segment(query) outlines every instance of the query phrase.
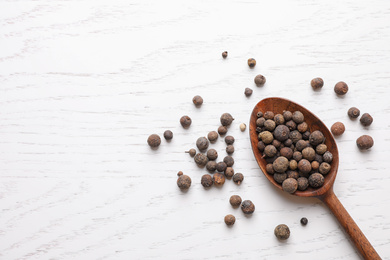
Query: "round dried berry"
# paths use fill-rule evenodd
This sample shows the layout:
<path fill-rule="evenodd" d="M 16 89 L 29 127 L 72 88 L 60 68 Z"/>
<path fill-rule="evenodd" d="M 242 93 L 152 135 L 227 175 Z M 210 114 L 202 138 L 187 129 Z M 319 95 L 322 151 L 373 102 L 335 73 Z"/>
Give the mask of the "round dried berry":
<path fill-rule="evenodd" d="M 273 119 L 275 115 L 274 114 L 272 111 L 267 111 L 264 113 L 264 117 L 267 121 L 269 119 Z"/>
<path fill-rule="evenodd" d="M 264 129 L 268 131 L 272 131 L 271 132 L 275 129 L 276 126 L 275 121 L 271 120 L 266 120 L 264 123 Z"/>
<path fill-rule="evenodd" d="M 213 184 L 213 179 L 211 175 L 207 174 L 206 174 L 202 176 L 201 181 L 202 186 L 208 188 L 206 187 L 211 187 Z"/>
<path fill-rule="evenodd" d="M 278 151 L 277 150 L 275 146 L 271 145 L 267 145 L 264 150 L 264 154 L 268 157 L 272 157 L 276 155 Z"/>
<path fill-rule="evenodd" d="M 292 112 L 288 111 L 284 111 L 283 114 L 283 116 L 285 120 L 285 122 L 292 120 Z"/>
<path fill-rule="evenodd" d="M 303 217 L 302 219 L 301 217 L 300 223 L 303 225 L 307 225 L 308 221 L 309 220 L 305 217 Z"/>
<path fill-rule="evenodd" d="M 245 88 L 245 89 L 244 93 L 246 97 L 248 97 L 252 95 L 253 91 L 251 88 Z"/>
<path fill-rule="evenodd" d="M 318 130 L 317 130 L 313 132 L 312 132 L 309 138 L 309 141 L 311 145 L 315 146 L 324 142 L 325 138 L 322 132 Z"/>
<path fill-rule="evenodd" d="M 319 172 L 324 175 L 325 175 L 329 172 L 331 168 L 330 164 L 329 164 L 325 162 L 324 162 L 320 164 L 319 168 Z"/>
<path fill-rule="evenodd" d="M 233 144 L 235 140 L 233 136 L 226 136 L 225 139 L 224 138 L 226 144 L 228 145 L 232 145 Z"/>
<path fill-rule="evenodd" d="M 163 134 L 164 138 L 168 141 L 172 139 L 173 137 L 173 132 L 169 130 L 166 130 Z"/>
<path fill-rule="evenodd" d="M 254 79 L 255 84 L 259 86 L 264 85 L 266 81 L 266 79 L 263 75 L 259 74 L 260 75 L 257 75 Z"/>
<path fill-rule="evenodd" d="M 257 114 L 257 116 L 258 118 L 263 117 L 263 114 L 260 110 Z"/>
<path fill-rule="evenodd" d="M 300 174 L 296 171 L 295 171 L 290 170 L 286 172 L 287 176 L 287 178 L 289 178 L 298 179 L 299 175 Z"/>
<path fill-rule="evenodd" d="M 182 170 L 181 172 L 180 170 L 177 174 L 178 178 L 179 177 L 184 174 L 183 173 Z"/>
<path fill-rule="evenodd" d="M 184 117 L 183 115 L 180 119 L 180 123 L 182 126 L 182 127 L 186 129 L 189 128 L 192 122 L 191 118 L 190 117 L 185 115 Z"/>
<path fill-rule="evenodd" d="M 257 119 L 256 122 L 256 126 L 259 127 L 263 127 L 266 120 L 264 117 L 261 117 Z"/>
<path fill-rule="evenodd" d="M 230 226 L 234 225 L 236 219 L 233 215 L 229 214 L 230 215 L 226 215 L 224 219 L 226 225 Z"/>
<path fill-rule="evenodd" d="M 273 165 L 274 164 L 270 163 L 266 165 L 266 171 L 267 173 L 272 175 L 272 174 L 276 173 L 275 172 L 273 168 Z"/>
<path fill-rule="evenodd" d="M 312 161 L 311 164 L 311 166 L 313 171 L 317 171 L 319 169 L 320 163 L 316 161 Z"/>
<path fill-rule="evenodd" d="M 225 177 L 229 179 L 233 177 L 234 173 L 234 169 L 231 167 L 227 167 L 224 172 Z"/>
<path fill-rule="evenodd" d="M 289 166 L 289 162 L 287 158 L 283 156 L 279 156 L 273 163 L 273 167 L 275 171 L 276 172 L 281 173 L 285 172 L 288 168 Z"/>
<path fill-rule="evenodd" d="M 272 141 L 272 145 L 276 147 L 277 149 L 281 148 L 281 142 L 275 139 Z"/>
<path fill-rule="evenodd" d="M 221 115 L 220 120 L 222 125 L 224 126 L 228 126 L 232 123 L 234 119 L 231 114 L 227 113 L 225 113 Z"/>
<path fill-rule="evenodd" d="M 216 131 L 212 131 L 210 132 L 209 132 L 207 137 L 210 142 L 213 143 L 217 140 L 218 136 L 218 133 Z"/>
<path fill-rule="evenodd" d="M 244 132 L 246 129 L 246 124 L 245 123 L 241 123 L 239 127 L 242 132 Z"/>
<path fill-rule="evenodd" d="M 260 141 L 259 141 L 257 145 L 258 150 L 261 152 L 263 152 L 265 148 L 265 146 L 264 142 Z"/>
<path fill-rule="evenodd" d="M 293 155 L 293 150 L 291 148 L 287 147 L 284 147 L 280 149 L 280 155 L 286 157 L 287 159 L 291 159 Z"/>
<path fill-rule="evenodd" d="M 319 144 L 318 146 L 317 144 L 316 151 L 317 153 L 321 155 L 325 153 L 327 150 L 327 146 L 324 144 Z"/>
<path fill-rule="evenodd" d="M 300 177 L 297 179 L 298 185 L 298 190 L 303 191 L 307 189 L 309 185 L 308 179 L 305 177 Z"/>
<path fill-rule="evenodd" d="M 182 175 L 178 178 L 177 183 L 178 187 L 183 190 L 189 189 L 189 188 L 191 185 L 191 178 L 188 176 L 186 175 Z"/>
<path fill-rule="evenodd" d="M 222 136 L 226 134 L 228 130 L 226 126 L 220 126 L 217 131 L 218 131 L 219 135 Z"/>
<path fill-rule="evenodd" d="M 312 161 L 315 159 L 315 151 L 314 149 L 310 147 L 307 147 L 302 150 L 302 155 L 304 159 L 306 159 L 311 162 Z"/>
<path fill-rule="evenodd" d="M 256 60 L 253 58 L 249 58 L 247 64 L 248 62 L 248 66 L 251 68 L 255 67 L 256 64 Z"/>
<path fill-rule="evenodd" d="M 287 173 L 274 173 L 273 177 L 276 182 L 280 184 L 284 183 L 283 182 L 287 177 Z"/>
<path fill-rule="evenodd" d="M 229 201 L 231 205 L 235 208 L 239 207 L 241 204 L 242 200 L 240 196 L 238 195 L 233 195 L 231 196 Z"/>
<path fill-rule="evenodd" d="M 228 145 L 226 148 L 226 152 L 229 154 L 233 154 L 235 150 L 233 145 Z"/>
<path fill-rule="evenodd" d="M 308 160 L 304 159 L 303 159 L 299 161 L 298 166 L 299 171 L 303 173 L 304 174 L 308 174 L 312 170 L 311 165 L 311 164 Z"/>
<path fill-rule="evenodd" d="M 185 153 L 189 153 L 190 156 L 193 157 L 196 155 L 196 150 L 192 148 L 193 149 L 188 150 L 190 151 L 185 151 Z"/>
<path fill-rule="evenodd" d="M 322 88 L 324 84 L 324 83 L 323 79 L 318 77 L 319 78 L 315 78 L 311 80 L 311 85 L 314 90 L 317 90 Z"/>
<path fill-rule="evenodd" d="M 149 136 L 147 140 L 148 145 L 153 148 L 157 148 L 161 143 L 161 139 L 158 134 L 153 134 Z"/>
<path fill-rule="evenodd" d="M 290 132 L 289 137 L 292 142 L 292 143 L 296 144 L 299 140 L 302 140 L 302 135 L 298 130 L 294 130 Z"/>
<path fill-rule="evenodd" d="M 305 140 L 309 140 L 310 134 L 311 134 L 310 131 L 307 131 L 302 134 L 302 139 Z"/>
<path fill-rule="evenodd" d="M 243 213 L 248 214 L 252 214 L 255 210 L 255 205 L 251 202 L 253 201 L 248 200 L 244 200 L 241 205 L 241 210 L 242 208 Z"/>
<path fill-rule="evenodd" d="M 213 176 L 213 180 L 214 184 L 218 186 L 219 185 L 223 185 L 225 182 L 225 176 L 223 174 L 219 173 L 215 173 Z"/>
<path fill-rule="evenodd" d="M 308 179 L 309 183 L 310 186 L 314 188 L 318 188 L 322 186 L 323 186 L 324 182 L 324 176 L 322 174 L 318 173 L 312 173 Z"/>
<path fill-rule="evenodd" d="M 322 157 L 323 161 L 328 162 L 326 163 L 331 163 L 333 159 L 333 156 L 331 152 L 328 151 L 324 153 Z"/>
<path fill-rule="evenodd" d="M 359 117 L 360 113 L 360 110 L 359 109 L 355 107 L 351 107 L 348 111 L 347 115 L 348 113 L 348 115 L 351 119 L 355 119 Z"/>
<path fill-rule="evenodd" d="M 308 126 L 306 122 L 303 122 L 297 125 L 297 127 L 298 131 L 302 133 L 306 132 L 308 130 Z"/>
<path fill-rule="evenodd" d="M 371 114 L 365 113 L 361 116 L 360 121 L 363 126 L 368 126 L 372 124 L 373 120 L 372 116 L 370 115 Z"/>
<path fill-rule="evenodd" d="M 295 111 L 292 116 L 292 120 L 297 124 L 299 124 L 303 122 L 304 121 L 304 117 L 303 113 L 299 111 Z"/>
<path fill-rule="evenodd" d="M 216 160 L 218 156 L 218 154 L 216 150 L 214 149 L 209 149 L 207 152 L 207 156 L 209 160 Z"/>
<path fill-rule="evenodd" d="M 337 95 L 345 95 L 348 91 L 348 85 L 344 82 L 341 81 L 339 82 L 335 85 L 334 90 Z"/>
<path fill-rule="evenodd" d="M 226 163 L 227 167 L 232 167 L 234 164 L 234 160 L 232 156 L 227 156 L 225 157 L 224 157 L 223 161 Z"/>
<path fill-rule="evenodd" d="M 287 178 L 287 179 L 283 181 L 282 186 L 283 190 L 291 194 L 295 192 L 296 191 L 298 187 L 298 183 L 296 179 L 292 178 Z"/>
<path fill-rule="evenodd" d="M 208 160 L 207 156 L 205 154 L 199 153 L 195 155 L 194 160 L 196 164 L 200 167 L 204 167 L 207 164 Z"/>
<path fill-rule="evenodd" d="M 297 126 L 296 123 L 292 120 L 288 120 L 290 121 L 287 121 L 285 125 L 289 128 L 290 132 L 291 131 L 295 130 Z"/>
<path fill-rule="evenodd" d="M 222 56 L 224 59 L 228 56 L 228 52 L 227 51 L 223 51 L 225 52 L 222 52 Z"/>
<path fill-rule="evenodd" d="M 268 144 L 272 143 L 272 142 L 274 139 L 273 134 L 271 132 L 267 131 L 264 131 L 259 134 L 259 139 L 260 139 L 265 143 L 263 144 Z"/>
<path fill-rule="evenodd" d="M 288 127 L 284 125 L 278 125 L 275 129 L 274 133 L 275 139 L 276 139 L 282 142 L 288 139 L 289 137 L 290 131 Z M 264 140 L 263 141 L 264 143 Z"/>
<path fill-rule="evenodd" d="M 277 225 L 274 231 L 275 236 L 280 240 L 285 240 L 289 238 L 290 236 L 290 231 L 288 226 L 284 224 Z"/>
<path fill-rule="evenodd" d="M 217 164 L 215 161 L 208 161 L 206 165 L 206 169 L 210 172 L 212 173 L 215 172 Z"/>
<path fill-rule="evenodd" d="M 199 137 L 196 142 L 196 145 L 200 151 L 203 151 L 207 149 L 209 145 L 209 142 L 206 137 Z"/>
<path fill-rule="evenodd" d="M 289 164 L 289 168 L 292 170 L 296 170 L 297 168 L 298 163 L 297 162 L 296 160 L 290 160 Z"/>
<path fill-rule="evenodd" d="M 225 162 L 218 162 L 216 168 L 217 171 L 220 172 L 224 172 L 226 170 L 227 166 Z"/>
<path fill-rule="evenodd" d="M 293 154 L 293 159 L 298 162 L 302 159 L 302 155 L 301 152 L 297 151 L 296 150 Z"/>
<path fill-rule="evenodd" d="M 302 151 L 303 149 L 309 146 L 308 142 L 304 140 L 300 140 L 295 144 L 295 148 L 299 151 Z"/>
<path fill-rule="evenodd" d="M 372 137 L 368 135 L 363 135 L 359 137 L 356 142 L 357 145 L 360 150 L 367 150 L 369 149 L 374 145 L 374 141 Z"/>
<path fill-rule="evenodd" d="M 195 96 L 194 96 L 192 100 L 194 104 L 196 107 L 200 107 L 203 103 L 203 98 L 201 96 L 197 95 Z"/>
<path fill-rule="evenodd" d="M 279 114 L 276 114 L 274 118 L 275 123 L 276 125 L 280 125 L 285 123 L 285 119 L 284 119 L 283 115 Z"/>
<path fill-rule="evenodd" d="M 235 173 L 233 176 L 233 180 L 236 184 L 240 185 L 241 183 L 244 179 L 244 175 L 241 173 Z"/>
<path fill-rule="evenodd" d="M 338 122 L 334 123 L 331 127 L 331 131 L 334 136 L 339 136 L 343 134 L 345 130 L 345 127 L 343 123 L 341 122 Z"/>

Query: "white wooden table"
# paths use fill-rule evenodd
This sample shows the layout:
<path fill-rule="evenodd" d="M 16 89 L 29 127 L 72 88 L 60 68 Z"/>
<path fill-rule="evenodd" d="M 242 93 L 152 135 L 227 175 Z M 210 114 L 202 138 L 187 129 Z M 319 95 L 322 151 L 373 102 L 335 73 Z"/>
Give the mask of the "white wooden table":
<path fill-rule="evenodd" d="M 239 132 L 239 123 L 248 123 L 252 108 L 261 99 L 272 96 L 286 97 L 309 108 L 329 126 L 340 120 L 346 125 L 346 132 L 337 141 L 340 154 L 340 167 L 334 188 L 336 194 L 383 259 L 390 259 L 390 122 L 390 90 L 390 2 L 385 0 L 363 1 L 258 1 L 60 1 L 0 1 L 0 259 L 359 259 L 359 255 L 329 210 L 319 200 L 297 198 L 276 190 L 259 170 L 251 150 L 248 131 Z M 220 115 L 228 111 L 236 118 L 228 132 L 235 137 L 234 169 L 246 176 L 240 187 L 228 180 L 222 188 L 203 189 L 199 180 L 206 171 L 197 167 L 184 151 L 194 147 L 197 138 L 217 129 Z M 231 208 L 228 201 L 232 193 L 255 202 L 256 210 L 252 217 L 245 217 L 241 210 Z M 347 111 L 352 105 L 374 116 L 374 122 L 368 129 L 347 117 Z M 174 138 L 169 144 L 164 139 L 158 150 L 150 150 L 145 141 L 152 132 L 161 135 L 167 129 L 173 130 Z M 354 141 L 362 134 L 372 135 L 376 142 L 370 152 L 359 152 Z M 188 193 L 181 192 L 176 185 L 176 173 L 180 170 L 191 176 L 193 183 Z M 291 228 L 291 238 L 281 243 L 272 235 L 275 225 L 286 223 Z M 350 89 L 345 97 L 337 97 L 333 90 L 335 82 L 346 81 Z M 322 77 L 326 83 L 321 91 L 314 92 L 309 84 L 313 77 Z M 194 121 L 187 131 L 178 124 L 181 115 L 189 115 Z M 266 76 L 268 82 L 262 87 L 255 87 L 253 77 L 260 73 Z M 236 224 L 229 229 L 222 220 L 228 213 L 236 215 Z M 199 110 L 191 102 L 194 95 L 201 95 L 205 102 Z M 225 156 L 223 139 L 212 146 L 219 151 L 219 160 Z M 250 70 L 246 63 L 249 57 L 257 58 L 257 66 Z M 255 90 L 250 98 L 243 96 L 246 86 Z M 307 217 L 310 223 L 304 227 L 299 224 L 300 217 Z M 229 51 L 228 59 L 222 59 L 221 52 Z"/>

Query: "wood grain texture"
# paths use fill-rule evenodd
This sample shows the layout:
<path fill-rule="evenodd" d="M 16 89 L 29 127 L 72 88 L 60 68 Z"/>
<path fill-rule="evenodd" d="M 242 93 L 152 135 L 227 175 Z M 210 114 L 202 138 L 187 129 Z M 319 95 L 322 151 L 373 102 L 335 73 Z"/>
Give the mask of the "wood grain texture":
<path fill-rule="evenodd" d="M 290 196 L 274 188 L 261 172 L 252 154 L 248 130 L 241 132 L 238 127 L 242 121 L 248 125 L 252 108 L 263 98 L 277 96 L 290 99 L 304 106 L 316 115 L 329 127 L 336 121 L 342 121 L 346 127 L 345 133 L 336 139 L 340 162 L 334 189 L 339 199 L 383 259 L 390 259 L 390 213 L 389 209 L 390 163 L 389 83 L 390 77 L 390 2 L 382 0 L 366 1 L 329 1 L 316 3 L 308 0 L 254 1 L 161 1 L 56 0 L 52 1 L 0 1 L 0 259 L 315 259 L 358 259 L 359 255 L 329 210 L 315 199 Z M 221 188 L 203 189 L 199 181 L 205 170 L 197 167 L 184 151 L 195 146 L 196 139 L 219 127 L 219 115 L 228 111 L 236 118 L 228 132 L 235 137 L 234 169 L 246 176 L 240 187 L 229 181 Z M 232 193 L 254 202 L 257 211 L 249 218 L 228 204 Z M 347 117 L 347 111 L 353 105 L 375 117 L 373 123 L 368 129 Z M 173 140 L 169 143 L 164 140 L 158 150 L 151 150 L 145 141 L 152 132 L 161 135 L 167 128 L 174 132 Z M 359 152 L 354 141 L 362 134 L 371 134 L 376 142 L 371 151 Z M 176 174 L 181 169 L 193 179 L 189 192 L 183 193 L 176 186 Z M 282 223 L 289 225 L 292 236 L 282 244 L 273 236 L 273 228 Z M 334 94 L 333 87 L 340 79 L 349 85 L 349 92 L 341 98 Z M 313 77 L 323 77 L 325 84 L 321 91 L 313 91 L 309 84 Z M 187 131 L 180 126 L 179 119 L 185 113 L 192 118 L 193 123 Z M 220 161 L 226 155 L 224 142 L 221 138 L 212 147 L 218 150 Z M 223 221 L 226 214 L 234 214 L 237 219 L 233 228 L 227 228 Z M 261 72 L 268 80 L 264 87 L 257 87 L 252 80 Z M 201 108 L 195 108 L 191 100 L 194 95 L 201 95 L 205 101 Z M 255 57 L 258 63 L 254 69 L 248 69 L 247 60 Z M 300 217 L 308 217 L 309 223 L 304 227 L 299 224 Z M 249 99 L 244 94 L 245 86 L 254 89 Z M 229 51 L 228 59 L 222 59 L 221 52 Z"/>

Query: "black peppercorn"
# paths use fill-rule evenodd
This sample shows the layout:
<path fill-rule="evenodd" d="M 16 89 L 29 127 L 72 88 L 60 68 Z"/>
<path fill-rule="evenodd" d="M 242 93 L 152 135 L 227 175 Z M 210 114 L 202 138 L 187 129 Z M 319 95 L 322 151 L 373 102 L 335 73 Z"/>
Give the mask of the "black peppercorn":
<path fill-rule="evenodd" d="M 227 51 L 223 51 L 225 52 L 222 52 L 222 56 L 224 59 L 228 56 L 228 52 Z"/>
<path fill-rule="evenodd" d="M 290 132 L 291 131 L 295 130 L 297 126 L 296 123 L 292 120 L 288 120 L 290 121 L 287 121 L 285 125 L 289 128 Z"/>
<path fill-rule="evenodd" d="M 226 225 L 230 226 L 234 225 L 236 219 L 233 215 L 229 214 L 230 215 L 226 215 L 224 219 Z"/>
<path fill-rule="evenodd" d="M 248 66 L 251 68 L 255 67 L 256 64 L 256 60 L 253 58 L 249 58 L 247 64 L 248 62 Z"/>
<path fill-rule="evenodd" d="M 153 148 L 157 148 L 160 144 L 161 143 L 161 139 L 158 134 L 153 134 L 149 136 L 147 140 L 148 145 Z"/>
<path fill-rule="evenodd" d="M 345 95 L 348 91 L 348 85 L 344 82 L 341 81 L 339 82 L 335 85 L 334 90 L 337 95 Z"/>
<path fill-rule="evenodd" d="M 324 183 L 324 176 L 322 174 L 318 173 L 313 173 L 313 175 L 312 173 L 308 179 L 309 183 L 309 184 L 311 187 L 316 188 L 321 187 Z"/>
<path fill-rule="evenodd" d="M 360 121 L 360 123 L 364 126 L 368 126 L 372 124 L 373 120 L 372 116 L 370 114 L 366 113 L 365 113 L 361 116 Z"/>
<path fill-rule="evenodd" d="M 225 139 L 224 138 L 226 144 L 228 145 L 232 145 L 233 144 L 235 140 L 233 136 L 226 136 Z"/>
<path fill-rule="evenodd" d="M 228 130 L 226 126 L 220 126 L 217 131 L 218 131 L 219 135 L 222 136 L 226 134 Z"/>
<path fill-rule="evenodd" d="M 220 120 L 222 125 L 224 126 L 228 126 L 232 123 L 234 119 L 231 114 L 227 113 L 225 113 L 221 115 Z"/>
<path fill-rule="evenodd" d="M 182 127 L 186 129 L 189 128 L 192 122 L 191 118 L 190 117 L 185 115 L 184 117 L 183 115 L 180 119 L 180 123 L 182 126 Z"/>
<path fill-rule="evenodd" d="M 317 78 L 312 79 L 311 81 L 311 85 L 314 90 L 317 90 L 322 88 L 324 84 L 324 82 L 322 78 L 317 77 Z"/>
<path fill-rule="evenodd" d="M 177 174 L 178 178 L 179 177 L 184 174 L 183 173 L 182 170 L 181 172 L 180 170 Z"/>
<path fill-rule="evenodd" d="M 196 155 L 196 150 L 192 148 L 193 149 L 188 150 L 190 151 L 185 151 L 185 153 L 189 153 L 190 156 L 193 157 Z"/>
<path fill-rule="evenodd" d="M 234 173 L 234 169 L 231 167 L 227 167 L 224 172 L 225 177 L 229 179 L 233 177 Z"/>
<path fill-rule="evenodd" d="M 169 130 L 166 130 L 163 134 L 164 138 L 168 141 L 172 139 L 173 137 L 173 132 Z"/>
<path fill-rule="evenodd" d="M 219 186 L 224 184 L 225 182 L 225 176 L 223 174 L 219 173 L 215 173 L 213 176 L 213 181 L 215 185 Z"/>
<path fill-rule="evenodd" d="M 236 184 L 240 185 L 241 183 L 244 179 L 244 175 L 241 173 L 235 173 L 233 176 L 233 180 Z"/>
<path fill-rule="evenodd" d="M 224 172 L 226 170 L 227 166 L 225 162 L 218 162 L 216 166 L 216 170 L 219 172 Z"/>
<path fill-rule="evenodd" d="M 290 231 L 288 226 L 284 224 L 277 225 L 274 231 L 275 236 L 280 240 L 285 240 L 289 238 L 290 236 Z"/>
<path fill-rule="evenodd" d="M 333 159 L 333 156 L 331 152 L 328 151 L 324 153 L 322 157 L 324 159 L 322 160 L 328 163 L 331 163 Z"/>
<path fill-rule="evenodd" d="M 292 120 L 297 124 L 299 124 L 303 122 L 304 121 L 304 117 L 303 113 L 299 111 L 295 111 L 292 116 Z"/>
<path fill-rule="evenodd" d="M 267 111 L 264 113 L 264 117 L 267 121 L 269 119 L 273 119 L 275 115 L 274 114 L 272 111 Z"/>
<path fill-rule="evenodd" d="M 264 155 L 266 155 L 268 157 L 272 157 L 276 155 L 278 151 L 277 150 L 275 146 L 271 145 L 267 145 L 264 149 Z"/>
<path fill-rule="evenodd" d="M 312 170 L 311 165 L 311 164 L 308 160 L 304 159 L 303 159 L 298 162 L 298 167 L 299 171 L 303 173 L 304 174 L 308 174 Z"/>
<path fill-rule="evenodd" d="M 343 134 L 345 130 L 345 127 L 343 123 L 341 122 L 338 122 L 334 123 L 331 127 L 331 131 L 334 136 L 339 136 Z"/>
<path fill-rule="evenodd" d="M 260 110 L 257 114 L 257 116 L 258 118 L 263 117 L 263 114 Z"/>
<path fill-rule="evenodd" d="M 218 156 L 218 154 L 216 150 L 214 149 L 209 149 L 206 154 L 209 160 L 216 160 Z"/>
<path fill-rule="evenodd" d="M 287 179 L 283 181 L 282 186 L 283 190 L 291 194 L 295 192 L 296 191 L 298 187 L 298 183 L 296 179 L 292 178 L 287 178 Z"/>
<path fill-rule="evenodd" d="M 229 201 L 231 205 L 235 208 L 239 207 L 241 204 L 242 200 L 240 196 L 238 195 L 233 195 L 231 196 Z"/>
<path fill-rule="evenodd" d="M 258 86 L 264 85 L 266 81 L 266 79 L 263 75 L 259 74 L 260 75 L 257 75 L 254 79 L 255 84 Z"/>
<path fill-rule="evenodd" d="M 186 175 L 182 175 L 178 178 L 177 183 L 178 187 L 183 190 L 189 189 L 189 188 L 191 185 L 191 178 L 188 176 Z"/>
<path fill-rule="evenodd" d="M 200 167 L 204 167 L 207 164 L 208 160 L 207 156 L 205 154 L 199 153 L 195 155 L 194 158 L 195 163 Z"/>
<path fill-rule="evenodd" d="M 227 166 L 228 167 L 232 167 L 234 164 L 234 160 L 232 156 L 226 156 L 225 158 L 224 156 L 223 162 L 225 162 Z"/>
<path fill-rule="evenodd" d="M 270 163 L 266 165 L 266 171 L 267 173 L 272 175 L 272 174 L 276 173 L 275 172 L 273 168 L 273 165 L 274 164 Z"/>
<path fill-rule="evenodd" d="M 312 132 L 309 138 L 309 141 L 311 145 L 315 146 L 324 142 L 325 138 L 322 132 L 318 130 L 317 130 L 313 132 Z"/>
<path fill-rule="evenodd" d="M 202 176 L 201 181 L 202 186 L 208 188 L 206 187 L 211 187 L 213 184 L 213 179 L 211 175 L 207 174 L 206 174 Z"/>
<path fill-rule="evenodd" d="M 195 96 L 194 96 L 192 100 L 194 104 L 196 107 L 200 107 L 203 103 L 203 98 L 201 96 L 197 95 Z"/>
<path fill-rule="evenodd" d="M 209 145 L 209 140 L 208 142 L 207 138 L 203 137 L 199 137 L 196 142 L 196 145 L 200 151 L 203 151 L 207 149 Z"/>
<path fill-rule="evenodd" d="M 304 159 L 306 159 L 311 162 L 312 161 L 315 159 L 315 150 L 311 147 L 307 147 L 302 150 L 302 155 Z"/>
<path fill-rule="evenodd" d="M 252 95 L 253 91 L 251 88 L 245 88 L 245 89 L 244 93 L 246 97 L 248 97 Z"/>
<path fill-rule="evenodd" d="M 209 132 L 207 137 L 210 142 L 213 143 L 217 140 L 218 136 L 218 133 L 216 131 L 212 131 L 210 132 Z"/>
<path fill-rule="evenodd" d="M 284 111 L 283 114 L 284 120 L 285 118 L 285 122 L 292 120 L 292 112 L 290 111 Z"/>
<path fill-rule="evenodd" d="M 372 137 L 368 135 L 363 135 L 359 137 L 356 142 L 357 145 L 360 150 L 367 150 L 369 149 L 374 145 L 374 141 Z"/>
<path fill-rule="evenodd" d="M 359 109 L 355 107 L 351 107 L 348 111 L 347 115 L 348 113 L 348 115 L 351 119 L 355 119 L 359 117 L 360 113 L 360 110 Z"/>
<path fill-rule="evenodd" d="M 227 145 L 226 150 L 227 153 L 229 154 L 233 154 L 235 150 L 233 145 Z"/>
<path fill-rule="evenodd" d="M 244 214 L 252 214 L 255 210 L 255 205 L 251 202 L 253 201 L 248 200 L 244 200 L 241 205 L 241 208 Z"/>
<path fill-rule="evenodd" d="M 302 219 L 301 217 L 300 223 L 305 226 L 306 224 L 307 226 L 308 220 L 306 217 L 303 217 Z"/>
<path fill-rule="evenodd" d="M 264 123 L 264 129 L 268 131 L 272 131 L 274 130 L 276 126 L 275 121 L 271 120 L 266 120 Z"/>
<path fill-rule="evenodd" d="M 297 179 L 298 185 L 298 190 L 303 191 L 307 189 L 309 185 L 308 179 L 305 177 L 300 177 Z"/>
<path fill-rule="evenodd" d="M 289 137 L 290 131 L 288 127 L 284 125 L 278 125 L 275 129 L 274 133 L 275 139 L 276 139 L 282 142 L 288 139 Z M 263 141 L 264 143 L 264 140 Z"/>
<path fill-rule="evenodd" d="M 215 172 L 217 164 L 215 161 L 208 161 L 206 165 L 206 169 L 211 173 Z"/>
<path fill-rule="evenodd" d="M 256 126 L 261 127 L 263 127 L 266 120 L 264 117 L 261 117 L 257 119 L 256 122 Z"/>
<path fill-rule="evenodd" d="M 276 182 L 280 184 L 284 183 L 283 182 L 287 177 L 287 173 L 274 173 L 273 177 Z"/>

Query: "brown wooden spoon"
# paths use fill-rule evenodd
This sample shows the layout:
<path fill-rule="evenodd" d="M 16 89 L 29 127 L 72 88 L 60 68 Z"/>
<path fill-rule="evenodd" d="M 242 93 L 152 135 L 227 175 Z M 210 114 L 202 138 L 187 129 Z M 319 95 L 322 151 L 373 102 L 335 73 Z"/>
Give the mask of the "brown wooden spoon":
<path fill-rule="evenodd" d="M 293 195 L 304 197 L 315 197 L 321 200 L 324 204 L 328 206 L 339 222 L 348 234 L 358 250 L 364 258 L 372 260 L 381 258 L 375 250 L 349 214 L 337 198 L 333 191 L 333 185 L 336 177 L 339 161 L 339 156 L 337 146 L 335 140 L 327 127 L 321 120 L 308 110 L 302 106 L 289 100 L 281 98 L 274 97 L 261 100 L 254 108 L 251 114 L 249 132 L 253 152 L 258 164 L 266 177 L 277 188 L 282 189 L 281 185 L 274 180 L 272 175 L 266 173 L 266 167 L 267 163 L 260 152 L 257 147 L 258 141 L 258 135 L 256 131 L 256 126 L 257 114 L 260 110 L 262 112 L 271 111 L 277 114 L 283 114 L 283 111 L 298 111 L 302 112 L 309 127 L 310 132 L 320 130 L 325 136 L 325 143 L 328 149 L 333 154 L 333 159 L 330 172 L 325 177 L 325 182 L 323 186 L 317 189 L 309 188 L 304 191 L 296 191 Z"/>

